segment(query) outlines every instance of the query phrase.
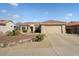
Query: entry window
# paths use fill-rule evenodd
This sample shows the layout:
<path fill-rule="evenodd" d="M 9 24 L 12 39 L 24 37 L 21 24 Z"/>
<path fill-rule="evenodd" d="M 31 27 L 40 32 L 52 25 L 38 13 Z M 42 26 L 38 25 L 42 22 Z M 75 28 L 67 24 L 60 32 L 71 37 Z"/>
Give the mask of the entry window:
<path fill-rule="evenodd" d="M 25 30 L 25 27 L 22 27 L 23 30 Z"/>
<path fill-rule="evenodd" d="M 35 32 L 37 33 L 41 33 L 41 25 L 35 27 Z"/>

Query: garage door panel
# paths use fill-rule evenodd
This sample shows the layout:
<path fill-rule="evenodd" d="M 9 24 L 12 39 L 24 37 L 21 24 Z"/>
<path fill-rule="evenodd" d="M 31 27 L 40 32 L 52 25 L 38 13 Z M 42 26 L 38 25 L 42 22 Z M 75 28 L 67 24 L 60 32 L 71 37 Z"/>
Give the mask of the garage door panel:
<path fill-rule="evenodd" d="M 42 32 L 45 33 L 61 33 L 61 26 L 43 26 L 42 28 Z"/>

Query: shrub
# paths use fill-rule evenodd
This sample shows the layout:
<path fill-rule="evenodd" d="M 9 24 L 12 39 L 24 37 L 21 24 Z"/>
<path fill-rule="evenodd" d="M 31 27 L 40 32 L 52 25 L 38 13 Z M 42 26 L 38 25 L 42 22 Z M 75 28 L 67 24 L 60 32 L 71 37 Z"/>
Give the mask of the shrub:
<path fill-rule="evenodd" d="M 20 31 L 18 30 L 12 30 L 14 31 L 9 31 L 6 33 L 8 37 L 9 36 L 13 36 L 21 34 L 20 33 Z"/>
<path fill-rule="evenodd" d="M 43 40 L 45 36 L 44 34 L 40 34 L 36 35 L 36 37 L 32 40 L 35 42 L 39 42 Z"/>
<path fill-rule="evenodd" d="M 21 34 L 19 30 L 13 30 L 14 34 L 12 35 L 17 35 Z"/>
<path fill-rule="evenodd" d="M 23 30 L 24 33 L 28 32 L 26 31 L 28 30 Z"/>

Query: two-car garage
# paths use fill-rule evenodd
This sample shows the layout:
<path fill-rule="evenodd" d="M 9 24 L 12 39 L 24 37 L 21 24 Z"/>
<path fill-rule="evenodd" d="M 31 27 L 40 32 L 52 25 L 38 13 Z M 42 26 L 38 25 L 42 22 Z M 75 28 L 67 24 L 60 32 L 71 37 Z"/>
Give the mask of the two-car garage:
<path fill-rule="evenodd" d="M 41 30 L 42 28 L 42 33 L 48 34 L 55 33 L 53 34 L 57 33 L 58 34 L 65 33 L 65 25 L 53 25 L 51 26 L 42 26 Z"/>

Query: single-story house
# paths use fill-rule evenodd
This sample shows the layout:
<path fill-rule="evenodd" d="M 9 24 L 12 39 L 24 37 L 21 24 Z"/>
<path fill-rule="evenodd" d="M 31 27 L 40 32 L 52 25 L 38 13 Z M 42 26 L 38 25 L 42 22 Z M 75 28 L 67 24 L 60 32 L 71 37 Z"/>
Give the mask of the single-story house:
<path fill-rule="evenodd" d="M 65 33 L 65 22 L 62 21 L 56 21 L 56 20 L 48 20 L 48 21 L 44 21 L 44 22 L 24 22 L 24 23 L 17 23 L 16 26 L 22 32 L 22 29 L 26 29 L 27 30 L 27 32 L 30 32 L 31 31 L 31 27 L 33 28 L 33 32 L 35 32 L 35 30 L 38 28 L 40 29 L 40 31 L 41 33 Z M 39 27 L 41 27 L 39 28 Z M 41 28 L 41 29 L 40 28 Z"/>
<path fill-rule="evenodd" d="M 66 33 L 75 34 L 79 34 L 79 22 L 70 22 L 66 23 Z"/>
<path fill-rule="evenodd" d="M 8 31 L 10 31 L 14 30 L 14 28 L 15 24 L 10 20 L 0 20 L 0 32 L 5 33 Z"/>

